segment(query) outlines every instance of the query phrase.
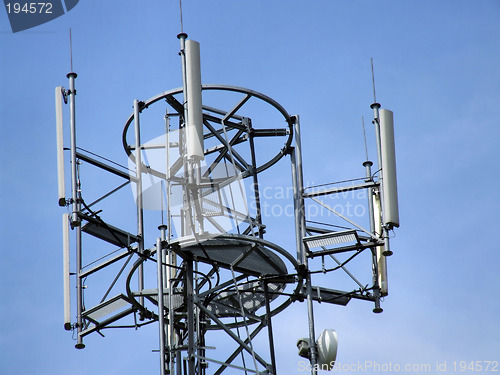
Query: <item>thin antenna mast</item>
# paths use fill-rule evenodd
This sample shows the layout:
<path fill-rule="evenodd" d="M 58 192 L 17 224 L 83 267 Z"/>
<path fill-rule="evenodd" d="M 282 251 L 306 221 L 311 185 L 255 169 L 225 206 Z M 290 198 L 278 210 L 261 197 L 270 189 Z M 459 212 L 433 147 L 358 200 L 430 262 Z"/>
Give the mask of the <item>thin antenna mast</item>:
<path fill-rule="evenodd" d="M 73 64 L 72 47 L 72 32 L 70 27 L 69 29 L 69 33 L 70 51 L 70 66 L 71 70 L 69 71 L 73 72 Z"/>
<path fill-rule="evenodd" d="M 362 124 L 363 132 L 364 142 L 365 150 L 366 160 L 369 160 L 368 153 L 367 145 L 366 134 L 364 120 L 364 116 L 362 116 Z"/>
<path fill-rule="evenodd" d="M 179 0 L 180 17 L 181 34 L 184 33 L 183 30 L 183 22 L 182 5 L 182 0 Z"/>
<path fill-rule="evenodd" d="M 371 58 L 371 63 L 372 81 L 373 91 L 374 103 L 377 103 L 376 96 L 375 82 L 374 73 L 374 69 L 373 58 Z"/>

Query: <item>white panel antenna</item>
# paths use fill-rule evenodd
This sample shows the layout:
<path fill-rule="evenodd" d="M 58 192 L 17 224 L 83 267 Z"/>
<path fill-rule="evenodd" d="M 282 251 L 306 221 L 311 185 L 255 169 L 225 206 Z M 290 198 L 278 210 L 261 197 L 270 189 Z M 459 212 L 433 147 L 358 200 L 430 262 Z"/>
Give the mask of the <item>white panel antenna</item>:
<path fill-rule="evenodd" d="M 200 44 L 193 40 L 187 40 L 185 45 L 186 61 L 186 87 L 187 121 L 186 131 L 187 155 L 189 159 L 194 158 L 200 160 L 204 159 L 203 119 L 202 108 L 201 72 L 200 53 Z"/>
<path fill-rule="evenodd" d="M 387 264 L 387 260 L 385 252 L 385 246 L 376 246 L 377 273 L 377 281 L 380 291 L 381 296 L 385 296 L 388 295 L 388 287 Z M 376 234 L 381 235 L 382 231 L 381 203 L 379 194 L 374 194 L 372 200 L 373 198 L 374 223 L 375 227 L 374 229 Z"/>
<path fill-rule="evenodd" d="M 380 131 L 382 166 L 383 190 L 383 204 L 385 224 L 392 228 L 393 227 L 399 227 L 399 212 L 398 205 L 397 182 L 396 165 L 395 144 L 394 135 L 393 112 L 386 109 L 380 109 Z"/>
<path fill-rule="evenodd" d="M 64 213 L 62 217 L 63 233 L 63 279 L 64 301 L 64 326 L 65 330 L 71 330 L 70 300 L 70 255 L 69 222 L 69 213 Z"/>

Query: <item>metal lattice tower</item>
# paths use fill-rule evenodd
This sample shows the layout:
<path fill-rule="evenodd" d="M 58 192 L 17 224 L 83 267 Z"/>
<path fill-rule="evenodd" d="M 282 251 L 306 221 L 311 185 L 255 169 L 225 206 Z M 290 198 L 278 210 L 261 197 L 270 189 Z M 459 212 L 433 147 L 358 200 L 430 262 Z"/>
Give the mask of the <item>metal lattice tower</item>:
<path fill-rule="evenodd" d="M 329 332 L 329 340 L 315 339 L 313 301 L 345 305 L 353 298 L 374 302 L 374 312 L 381 312 L 380 298 L 388 294 L 386 257 L 392 253 L 389 246 L 389 231 L 398 224 L 392 112 L 381 109 L 378 103 L 372 104 L 379 155 L 379 172 L 372 173 L 372 161 L 366 161 L 362 183 L 329 187 L 304 187 L 299 117 L 290 115 L 278 102 L 256 91 L 234 86 L 201 84 L 199 44 L 180 34 L 184 87 L 163 92 L 145 101 L 135 100 L 133 112 L 125 123 L 122 140 L 129 167 L 121 166 L 78 147 L 76 142 L 75 85 L 76 73 L 68 73 L 70 89 L 56 88 L 56 108 L 58 136 L 59 204 L 69 209 L 63 216 L 65 303 L 65 329 L 76 331 L 76 348 L 83 349 L 85 337 L 112 327 L 135 328 L 158 322 L 161 374 L 218 374 L 230 372 L 276 374 L 272 317 L 297 301 L 307 301 L 309 337 L 299 341 L 299 354 L 310 359 L 313 373 L 320 367 L 331 369 L 336 353 L 336 334 Z M 263 221 L 259 174 L 286 158 L 290 158 L 297 246 L 291 252 L 265 239 L 266 227 Z M 356 190 L 367 191 L 370 229 L 365 229 L 329 206 L 322 198 Z M 91 199 L 87 195 L 82 168 L 98 169 L 111 179 L 120 180 L 116 186 Z M 354 289 L 343 291 L 312 284 L 314 277 L 335 272 L 345 273 L 354 283 Z M 307 207 L 316 203 L 349 225 L 343 228 L 310 220 Z M 362 256 L 369 258 L 371 283 L 363 284 L 346 268 L 352 260 Z M 231 352 L 219 356 L 211 345 L 213 334 L 226 335 L 234 345 Z M 64 149 L 62 102 L 69 103 L 70 148 Z M 64 177 L 64 150 L 69 151 L 71 170 L 71 197 L 66 197 Z M 132 211 L 122 214 L 123 198 L 112 200 L 131 185 L 134 198 Z M 76 283 L 76 319 L 71 319 L 70 284 Z M 85 283 L 95 278 L 103 290 L 100 294 L 85 289 Z M 267 336 L 265 348 L 255 346 L 256 335 Z M 104 254 L 84 245 L 89 242 L 107 250 Z M 74 266 L 69 263 L 70 248 L 76 253 Z M 274 121 L 256 121 L 269 115 Z M 75 240 L 70 244 L 70 229 Z M 262 113 L 251 114 L 257 107 Z"/>

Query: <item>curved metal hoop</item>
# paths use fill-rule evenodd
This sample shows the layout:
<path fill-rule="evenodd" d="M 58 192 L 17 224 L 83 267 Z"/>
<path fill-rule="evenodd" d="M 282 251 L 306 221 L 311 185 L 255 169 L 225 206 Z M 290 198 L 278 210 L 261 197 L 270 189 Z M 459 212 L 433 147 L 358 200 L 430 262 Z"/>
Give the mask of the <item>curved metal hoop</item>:
<path fill-rule="evenodd" d="M 246 133 L 244 137 L 240 137 L 240 142 L 247 140 L 251 137 L 257 138 L 264 137 L 286 137 L 284 144 L 280 150 L 272 157 L 267 161 L 255 167 L 255 172 L 259 173 L 265 170 L 280 160 L 283 156 L 287 154 L 290 148 L 293 136 L 292 125 L 293 127 L 293 119 L 281 105 L 270 97 L 256 91 L 241 87 L 224 85 L 203 85 L 202 90 L 206 92 L 211 91 L 220 91 L 240 93 L 245 95 L 242 100 L 238 103 L 234 109 L 228 112 L 214 108 L 204 106 L 204 110 L 214 113 L 214 115 L 204 114 L 204 121 L 206 126 L 208 121 L 213 121 L 217 122 L 233 120 L 231 123 L 226 124 L 227 127 L 234 128 Z M 283 117 L 286 123 L 286 127 L 281 129 L 254 129 L 246 127 L 242 122 L 242 117 L 235 114 L 251 98 L 255 98 L 268 104 L 277 110 Z M 183 116 L 183 106 L 174 96 L 183 93 L 183 88 L 176 88 L 159 94 L 143 102 L 142 106 L 142 110 L 146 109 L 153 104 L 164 99 L 178 112 L 181 117 Z M 127 120 L 122 135 L 122 141 L 124 149 L 130 159 L 135 163 L 135 157 L 131 147 L 127 141 L 127 136 L 130 126 L 135 118 L 133 112 Z M 241 172 L 243 178 L 250 176 L 254 173 L 252 163 L 245 163 L 250 167 Z M 160 178 L 165 178 L 165 174 L 148 168 L 148 172 Z M 211 133 L 206 133 L 205 138 L 216 135 Z M 205 150 L 205 155 L 214 151 Z M 227 145 L 223 145 L 225 149 L 227 150 Z"/>

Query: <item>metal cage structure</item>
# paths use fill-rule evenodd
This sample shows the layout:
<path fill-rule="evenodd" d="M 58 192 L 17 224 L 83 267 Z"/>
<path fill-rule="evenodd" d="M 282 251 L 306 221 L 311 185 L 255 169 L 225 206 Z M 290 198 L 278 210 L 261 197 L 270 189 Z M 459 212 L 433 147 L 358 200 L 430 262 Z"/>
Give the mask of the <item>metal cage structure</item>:
<path fill-rule="evenodd" d="M 362 183 L 329 187 L 305 187 L 303 179 L 299 115 L 291 116 L 279 103 L 263 94 L 246 88 L 222 85 L 201 85 L 199 74 L 199 45 L 180 34 L 184 87 L 163 92 L 147 100 L 135 100 L 133 112 L 124 125 L 122 143 L 129 165 L 122 166 L 77 146 L 75 106 L 75 73 L 69 73 L 69 90 L 56 87 L 56 103 L 59 191 L 59 205 L 68 209 L 63 215 L 64 269 L 64 328 L 76 332 L 76 348 L 84 349 L 84 337 L 111 328 L 136 328 L 158 322 L 158 331 L 161 375 L 238 373 L 277 374 L 272 318 L 295 302 L 306 301 L 308 310 L 309 346 L 300 354 L 310 359 L 314 375 L 323 355 L 316 341 L 313 306 L 314 301 L 345 306 L 352 299 L 368 300 L 374 304 L 374 312 L 381 312 L 380 299 L 388 293 L 386 256 L 390 255 L 389 230 L 398 226 L 392 113 L 373 103 L 379 170 L 372 173 L 372 161 L 366 161 Z M 295 227 L 295 249 L 288 250 L 266 239 L 266 226 L 263 219 L 259 175 L 282 159 L 290 159 Z M 345 191 L 367 191 L 370 227 L 365 229 L 331 207 L 321 199 Z M 313 284 L 317 275 L 335 273 L 347 274 L 354 284 L 353 289 L 339 290 Z M 318 204 L 348 225 L 343 227 L 309 219 L 306 207 L 310 204 Z M 369 259 L 371 284 L 362 284 L 348 268 L 351 261 L 361 255 Z M 99 181 L 84 181 L 83 167 L 95 169 L 118 184 L 99 192 Z M 210 335 L 215 332 L 225 334 L 233 345 L 232 351 L 219 356 L 210 343 Z M 124 212 L 122 198 L 113 201 L 127 185 L 133 190 L 132 211 Z M 70 147 L 64 148 L 63 103 L 69 103 Z M 71 193 L 67 196 L 64 177 L 65 154 L 69 154 L 71 170 Z M 272 128 L 256 120 L 263 114 L 249 115 L 256 107 L 273 117 Z M 70 284 L 76 285 L 75 307 L 76 319 L 72 317 Z M 257 347 L 254 343 L 257 335 L 267 336 L 267 347 Z M 85 288 L 92 279 L 100 291 Z M 85 188 L 93 184 L 97 187 L 87 194 Z M 70 264 L 70 251 L 74 252 L 74 264 Z"/>

